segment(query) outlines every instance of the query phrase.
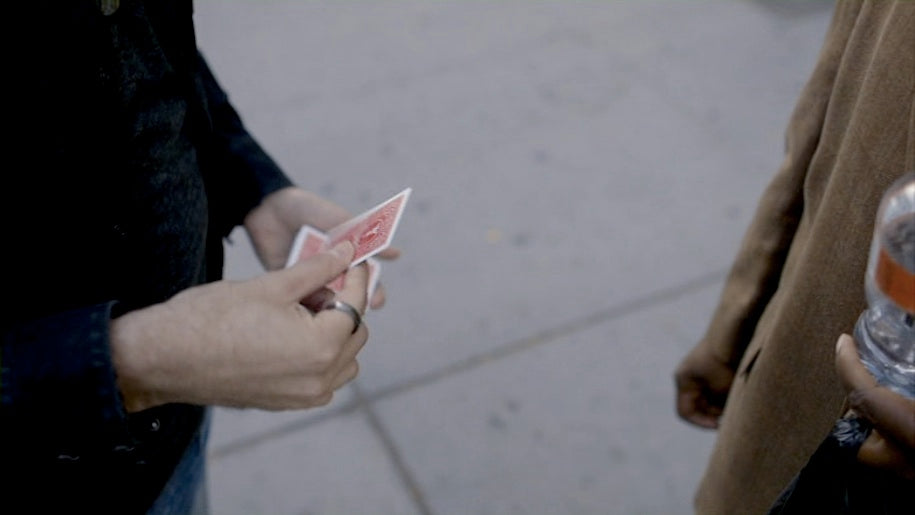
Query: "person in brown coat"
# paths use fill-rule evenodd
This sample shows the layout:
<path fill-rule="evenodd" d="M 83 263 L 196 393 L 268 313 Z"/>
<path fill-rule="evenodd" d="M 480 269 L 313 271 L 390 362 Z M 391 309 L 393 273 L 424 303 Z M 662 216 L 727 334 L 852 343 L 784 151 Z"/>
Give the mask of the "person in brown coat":
<path fill-rule="evenodd" d="M 915 1 L 838 1 L 816 65 L 796 105 L 787 130 L 785 159 L 763 195 L 733 264 L 705 336 L 683 360 L 676 371 L 677 409 L 682 418 L 703 427 L 718 428 L 719 434 L 694 500 L 697 514 L 764 513 L 801 468 L 843 412 L 845 392 L 835 372 L 836 335 L 851 333 L 857 317 L 865 309 L 864 276 L 876 210 L 885 189 L 907 171 L 915 169 Z"/>

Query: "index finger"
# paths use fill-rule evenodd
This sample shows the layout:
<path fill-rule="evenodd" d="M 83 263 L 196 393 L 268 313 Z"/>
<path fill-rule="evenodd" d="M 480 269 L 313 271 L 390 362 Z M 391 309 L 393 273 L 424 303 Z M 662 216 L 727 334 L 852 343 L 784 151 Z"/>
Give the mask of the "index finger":
<path fill-rule="evenodd" d="M 677 411 L 679 416 L 684 420 L 700 427 L 708 429 L 717 429 L 720 415 L 720 410 L 710 410 L 707 405 L 703 411 L 701 393 L 694 389 L 681 392 L 677 394 Z"/>
<path fill-rule="evenodd" d="M 849 397 L 850 406 L 859 414 L 872 422 L 877 430 L 885 437 L 899 444 L 909 456 L 915 456 L 915 399 L 908 399 L 886 388 L 879 387 L 860 391 L 855 391 Z"/>
<path fill-rule="evenodd" d="M 389 247 L 376 255 L 376 257 L 386 260 L 394 260 L 399 258 L 401 254 L 401 249 L 394 247 Z"/>
<path fill-rule="evenodd" d="M 337 293 L 336 298 L 353 306 L 361 313 L 366 312 L 366 305 L 368 289 L 368 266 L 364 262 L 347 270 L 344 282 L 343 288 Z"/>

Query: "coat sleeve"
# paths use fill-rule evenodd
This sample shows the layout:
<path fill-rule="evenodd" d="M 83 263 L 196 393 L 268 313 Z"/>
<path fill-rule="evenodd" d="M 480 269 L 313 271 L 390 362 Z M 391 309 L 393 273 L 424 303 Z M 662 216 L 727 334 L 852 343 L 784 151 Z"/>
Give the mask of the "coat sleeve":
<path fill-rule="evenodd" d="M 5 441 L 27 448 L 22 450 L 43 455 L 33 455 L 33 459 L 77 459 L 83 452 L 99 450 L 96 447 L 126 440 L 126 416 L 117 386 L 109 345 L 108 329 L 113 303 L 104 303 L 4 325 L 2 345 L 0 349 L 0 397 L 2 401 L 2 427 Z M 38 448 L 29 448 L 28 442 L 38 442 Z"/>
<path fill-rule="evenodd" d="M 773 179 L 761 198 L 754 217 L 744 237 L 736 257 L 732 265 L 717 306 L 700 345 L 709 346 L 715 356 L 731 365 L 735 370 L 755 330 L 758 320 L 776 289 L 788 250 L 799 220 L 802 202 L 798 185 L 800 178 L 784 170 Z"/>
<path fill-rule="evenodd" d="M 215 77 L 202 54 L 197 52 L 197 88 L 202 96 L 209 131 L 200 145 L 199 158 L 207 183 L 209 199 L 216 229 L 224 236 L 228 235 L 234 227 L 240 224 L 248 212 L 259 204 L 264 197 L 277 190 L 292 185 L 290 180 L 247 130 L 234 107 Z"/>
<path fill-rule="evenodd" d="M 788 254 L 804 208 L 804 185 L 809 165 L 817 149 L 833 85 L 847 40 L 860 6 L 858 2 L 839 2 L 836 7 L 814 70 L 799 97 L 786 130 L 786 150 L 782 164 L 762 195 L 732 265 L 718 303 L 704 336 L 698 345 L 708 347 L 714 355 L 730 364 L 735 370 L 753 336 L 760 317 L 777 289 Z"/>

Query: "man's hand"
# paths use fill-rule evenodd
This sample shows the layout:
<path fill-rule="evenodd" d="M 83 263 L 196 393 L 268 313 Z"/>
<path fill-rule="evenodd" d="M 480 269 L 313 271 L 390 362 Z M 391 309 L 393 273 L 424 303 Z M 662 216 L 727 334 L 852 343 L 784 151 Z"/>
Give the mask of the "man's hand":
<path fill-rule="evenodd" d="M 682 360 L 675 373 L 675 382 L 677 390 L 676 406 L 679 416 L 685 420 L 700 427 L 713 429 L 718 427 L 718 422 L 723 410 L 724 404 L 736 373 L 725 361 L 721 360 L 701 346 L 697 346 Z"/>
<path fill-rule="evenodd" d="M 353 216 L 344 208 L 311 192 L 295 187 L 289 187 L 277 191 L 264 198 L 261 204 L 252 210 L 245 219 L 244 225 L 257 255 L 266 270 L 278 270 L 284 266 L 296 234 L 302 225 L 309 225 L 325 232 Z M 372 308 L 377 309 L 383 306 L 385 298 L 383 285 L 379 284 L 370 304 Z M 387 260 L 396 259 L 400 253 L 396 248 L 388 248 L 376 257 Z"/>
<path fill-rule="evenodd" d="M 854 339 L 845 333 L 839 337 L 836 347 L 836 369 L 841 382 L 848 393 L 849 406 L 853 413 L 870 421 L 875 428 L 858 452 L 858 459 L 861 463 L 878 468 L 891 470 L 908 479 L 915 479 L 915 399 L 909 399 L 877 384 L 875 379 L 861 362 Z"/>
<path fill-rule="evenodd" d="M 279 410 L 305 408 L 327 404 L 336 390 L 354 378 L 358 371 L 356 356 L 367 340 L 367 329 L 362 324 L 354 334 L 353 318 L 337 310 L 309 311 L 301 302 L 348 268 L 354 248 L 346 241 L 329 252 L 322 252 L 289 268 L 272 272 L 247 281 L 222 281 L 185 290 L 164 303 L 128 313 L 111 322 L 112 355 L 125 407 L 130 412 L 172 402 Z M 365 265 L 351 268 L 345 286 L 335 297 L 364 313 L 367 287 L 367 271 Z"/>

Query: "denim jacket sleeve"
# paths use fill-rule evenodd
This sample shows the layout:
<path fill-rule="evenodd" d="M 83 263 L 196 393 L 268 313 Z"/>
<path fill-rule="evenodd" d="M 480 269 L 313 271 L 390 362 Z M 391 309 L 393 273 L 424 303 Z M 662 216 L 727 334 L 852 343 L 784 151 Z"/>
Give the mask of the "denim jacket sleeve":
<path fill-rule="evenodd" d="M 198 52 L 196 83 L 205 113 L 206 136 L 202 138 L 199 150 L 201 167 L 207 179 L 214 222 L 222 235 L 226 235 L 243 221 L 244 216 L 266 196 L 277 190 L 292 185 L 290 180 L 247 130 L 239 115 L 215 77 L 202 54 Z"/>
<path fill-rule="evenodd" d="M 48 453 L 40 457 L 48 459 L 76 457 L 85 452 L 95 451 L 94 446 L 109 445 L 113 441 L 122 441 L 126 432 L 126 414 L 122 404 L 109 349 L 109 324 L 113 303 L 103 303 L 4 326 L 0 360 L 0 398 L 2 402 L 2 422 L 4 437 L 11 444 L 30 442 L 40 443 L 32 452 Z"/>

